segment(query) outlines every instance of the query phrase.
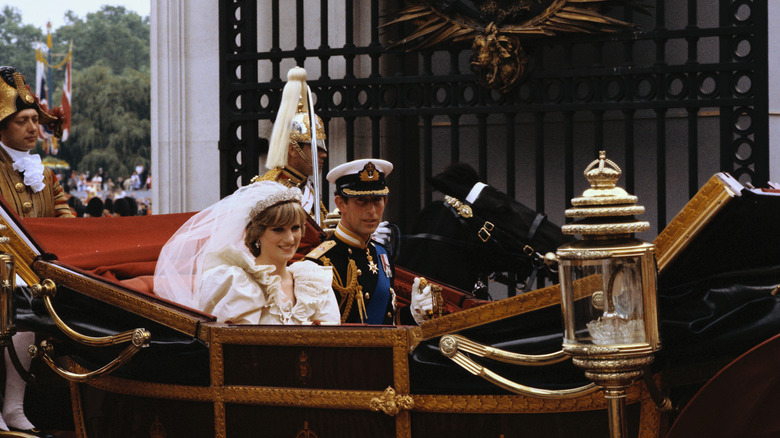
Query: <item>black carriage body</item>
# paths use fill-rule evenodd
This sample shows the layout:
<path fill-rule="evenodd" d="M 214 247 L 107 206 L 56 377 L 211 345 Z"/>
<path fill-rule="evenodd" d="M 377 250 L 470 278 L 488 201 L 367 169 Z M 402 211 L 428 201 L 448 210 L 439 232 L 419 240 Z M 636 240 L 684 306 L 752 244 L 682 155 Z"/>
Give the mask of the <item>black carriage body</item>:
<path fill-rule="evenodd" d="M 454 436 L 472 436 L 481 430 L 515 437 L 520 429 L 524 436 L 601 436 L 607 432 L 606 400 L 598 393 L 558 400 L 506 393 L 452 363 L 439 352 L 439 338 L 454 333 L 508 351 L 539 354 L 555 351 L 561 344 L 560 293 L 556 285 L 446 315 L 418 326 L 352 326 L 328 327 L 236 326 L 215 323 L 213 317 L 171 303 L 86 271 L 67 266 L 41 251 L 16 217 L 3 216 L 13 235 L 2 249 L 15 254 L 22 277 L 49 278 L 59 286 L 53 308 L 76 329 L 94 337 L 142 327 L 150 331 L 153 343 L 112 375 L 70 384 L 79 436 L 121 436 L 131 429 L 134 435 L 164 429 L 168 436 L 243 436 L 268 422 L 269 437 L 309 431 L 323 436 L 428 436 L 436 431 L 451 431 Z M 723 275 L 693 278 L 697 263 L 725 240 L 738 253 L 754 246 L 761 230 L 734 231 L 733 227 L 760 211 L 764 216 L 754 224 L 770 227 L 780 218 L 780 194 L 743 189 L 729 175 L 716 175 L 657 239 L 660 273 L 661 330 L 665 345 L 655 364 L 662 377 L 681 376 L 692 369 L 704 380 L 726 362 L 780 330 L 778 299 L 770 288 L 780 281 L 775 257 L 757 258 L 718 266 Z M 116 351 L 78 346 L 53 326 L 44 305 L 24 288 L 17 293 L 18 325 L 51 337 L 69 372 L 85 372 L 108 361 Z M 582 373 L 569 363 L 534 369 L 486 361 L 485 366 L 522 384 L 557 389 L 585 384 Z M 664 424 L 642 382 L 632 385 L 628 395 L 631 431 L 642 438 L 658 436 Z M 702 317 L 699 309 L 716 309 L 712 318 Z M 697 387 L 703 383 L 686 376 L 683 381 Z M 672 393 L 684 401 L 690 392 Z M 114 422 L 119 412 L 132 413 Z"/>
<path fill-rule="evenodd" d="M 309 431 L 319 436 L 372 436 L 405 437 L 428 436 L 435 431 L 452 430 L 455 436 L 477 435 L 481 430 L 512 436 L 518 430 L 526 431 L 523 436 L 547 436 L 565 429 L 565 436 L 590 436 L 607 433 L 606 401 L 595 392 L 559 401 L 509 393 L 454 365 L 438 353 L 438 339 L 445 334 L 458 332 L 517 352 L 544 353 L 560 346 L 559 293 L 555 287 L 445 315 L 421 326 L 352 326 L 324 327 L 228 325 L 215 322 L 214 317 L 172 303 L 91 270 L 69 266 L 44 250 L 47 242 L 39 243 L 21 220 L 4 210 L 3 221 L 11 238 L 1 248 L 15 255 L 21 277 L 30 285 L 49 279 L 58 287 L 50 305 L 69 330 L 94 338 L 142 328 L 150 333 L 151 343 L 112 373 L 69 383 L 76 431 L 82 437 L 133 436 L 165 432 L 167 436 L 255 436 L 260 427 L 266 436 L 287 436 Z M 102 347 L 75 342 L 54 319 L 42 298 L 32 298 L 30 287 L 19 285 L 15 295 L 18 328 L 36 331 L 51 347 L 62 372 L 81 374 L 96 370 L 115 358 L 126 345 Z M 583 374 L 567 363 L 544 370 L 505 366 L 496 368 L 510 379 L 541 387 L 556 388 L 584 384 Z M 659 417 L 648 407 L 651 399 L 640 383 L 629 389 L 629 412 L 636 421 L 631 429 L 655 430 Z M 66 220 L 36 219 L 40 230 L 48 225 L 77 226 L 82 222 L 93 235 L 101 225 L 112 227 L 111 217 Z M 84 239 L 76 233 L 57 233 L 57 246 L 72 247 Z M 161 217 L 137 217 L 139 231 Z M 46 416 L 34 418 L 43 427 L 50 425 Z M 584 417 L 589 427 L 580 428 Z"/>

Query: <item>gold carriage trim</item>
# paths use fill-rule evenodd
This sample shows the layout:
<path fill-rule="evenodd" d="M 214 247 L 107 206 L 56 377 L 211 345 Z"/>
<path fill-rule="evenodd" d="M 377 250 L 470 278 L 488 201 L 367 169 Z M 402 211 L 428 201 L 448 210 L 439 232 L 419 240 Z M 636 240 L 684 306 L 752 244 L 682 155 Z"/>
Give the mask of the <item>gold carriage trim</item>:
<path fill-rule="evenodd" d="M 583 209 L 575 208 L 565 210 L 566 217 L 600 217 L 623 216 L 636 216 L 644 214 L 645 210 L 644 206 L 628 206 L 626 207 L 607 207 L 581 208 Z"/>
<path fill-rule="evenodd" d="M 225 403 L 343 409 L 372 409 L 373 400 L 386 397 L 387 389 L 383 392 L 375 391 L 323 390 L 237 386 L 207 387 L 176 385 L 137 381 L 114 377 L 102 377 L 85 384 L 72 384 L 90 386 L 103 390 L 131 396 L 205 402 L 214 401 L 219 395 Z M 520 395 L 459 395 L 395 394 L 412 403 L 408 410 L 418 412 L 475 413 L 528 413 L 573 412 L 606 408 L 606 401 L 601 393 L 596 392 L 582 397 L 560 400 L 548 400 Z M 637 381 L 628 389 L 627 404 L 647 401 L 653 407 L 653 403 L 642 381 Z M 70 359 L 67 367 L 76 372 L 84 369 Z"/>
<path fill-rule="evenodd" d="M 405 395 L 397 394 L 395 390 L 391 387 L 387 387 L 381 396 L 372 398 L 369 403 L 369 407 L 373 410 L 378 412 L 381 411 L 390 416 L 396 416 L 402 411 L 412 410 L 414 407 L 414 399 L 409 395 Z"/>
<path fill-rule="evenodd" d="M 574 260 L 595 260 L 607 258 L 612 257 L 614 253 L 610 251 L 579 250 L 574 251 L 558 251 L 556 255 L 559 259 Z"/>
<path fill-rule="evenodd" d="M 624 224 L 598 224 L 594 225 L 578 224 L 569 224 L 562 227 L 563 234 L 590 235 L 611 234 L 634 233 L 646 231 L 650 228 L 649 222 L 643 221 Z"/>
<path fill-rule="evenodd" d="M 622 195 L 624 196 L 594 197 L 578 197 L 571 200 L 573 206 L 602 205 L 629 204 L 634 204 L 638 201 L 638 197 L 633 195 Z"/>
<path fill-rule="evenodd" d="M 343 193 L 347 195 L 358 196 L 384 195 L 389 194 L 389 189 L 390 188 L 386 187 L 380 190 L 363 191 L 359 191 L 348 189 L 342 189 Z"/>

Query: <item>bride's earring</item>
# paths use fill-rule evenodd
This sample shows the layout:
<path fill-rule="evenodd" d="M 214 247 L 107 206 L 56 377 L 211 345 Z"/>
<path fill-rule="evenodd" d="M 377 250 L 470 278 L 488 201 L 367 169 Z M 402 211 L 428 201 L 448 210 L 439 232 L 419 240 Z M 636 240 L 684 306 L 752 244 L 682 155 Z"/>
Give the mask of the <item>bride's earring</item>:
<path fill-rule="evenodd" d="M 259 241 L 259 240 L 254 242 L 254 246 L 256 249 L 260 249 L 261 245 Z"/>

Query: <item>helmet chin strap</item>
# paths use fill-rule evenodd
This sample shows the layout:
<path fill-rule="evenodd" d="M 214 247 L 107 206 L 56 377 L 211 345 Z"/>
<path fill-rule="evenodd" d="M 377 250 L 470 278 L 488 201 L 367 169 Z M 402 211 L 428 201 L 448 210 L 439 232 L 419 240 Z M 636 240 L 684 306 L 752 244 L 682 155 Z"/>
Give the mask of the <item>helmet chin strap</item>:
<path fill-rule="evenodd" d="M 313 167 L 313 163 L 311 158 L 305 154 L 300 146 L 297 142 L 291 142 L 293 148 L 305 163 Z"/>

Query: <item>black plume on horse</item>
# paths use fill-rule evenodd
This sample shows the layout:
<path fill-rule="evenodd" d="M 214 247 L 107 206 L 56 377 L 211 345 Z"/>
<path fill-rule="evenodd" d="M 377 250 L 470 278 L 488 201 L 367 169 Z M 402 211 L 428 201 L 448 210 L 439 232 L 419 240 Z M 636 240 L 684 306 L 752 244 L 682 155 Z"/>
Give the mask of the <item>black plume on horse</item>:
<path fill-rule="evenodd" d="M 554 252 L 556 248 L 573 239 L 562 234 L 560 227 L 548 221 L 545 215 L 537 213 L 491 186 L 485 186 L 478 197 L 469 204 L 465 199 L 479 181 L 479 176 L 473 168 L 464 163 L 455 163 L 438 175 L 427 179 L 434 188 L 452 198 L 434 202 L 424 208 L 417 219 L 411 234 L 404 236 L 397 263 L 412 271 L 469 292 L 478 291 L 478 283 L 486 284 L 488 275 L 495 273 L 508 273 L 520 283 L 532 283 L 536 272 L 553 277 L 543 264 L 541 258 L 547 252 Z M 458 213 L 457 201 L 471 208 L 472 214 L 468 217 L 468 209 L 461 208 L 462 215 Z"/>

